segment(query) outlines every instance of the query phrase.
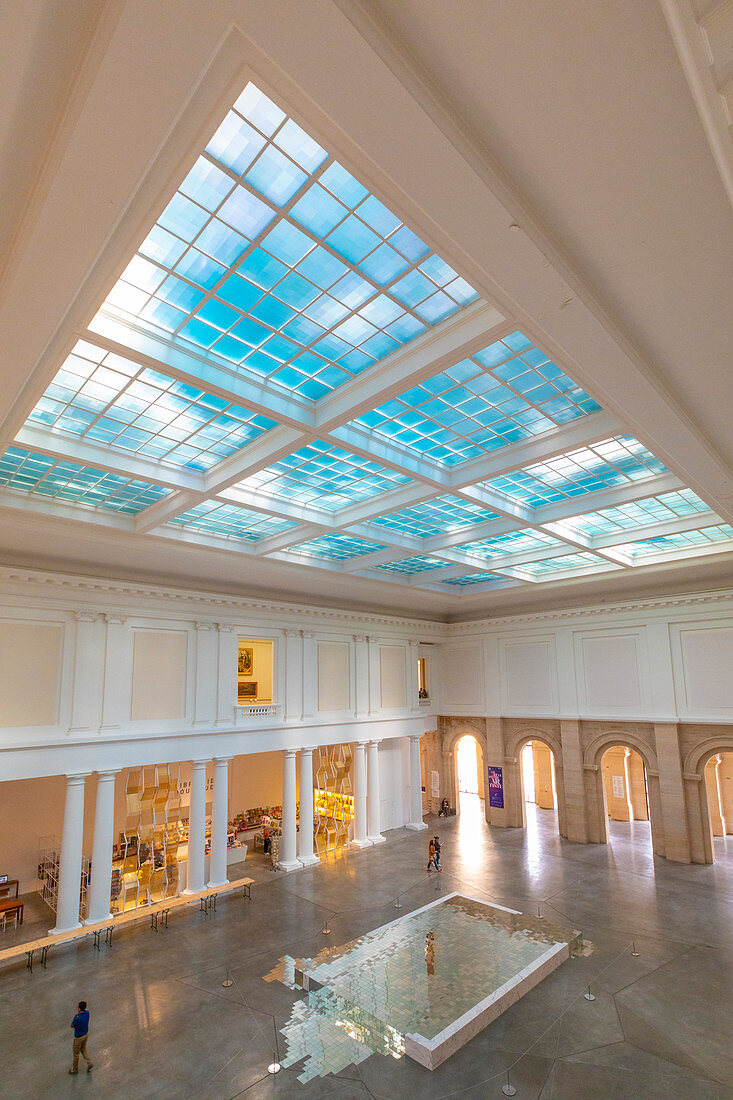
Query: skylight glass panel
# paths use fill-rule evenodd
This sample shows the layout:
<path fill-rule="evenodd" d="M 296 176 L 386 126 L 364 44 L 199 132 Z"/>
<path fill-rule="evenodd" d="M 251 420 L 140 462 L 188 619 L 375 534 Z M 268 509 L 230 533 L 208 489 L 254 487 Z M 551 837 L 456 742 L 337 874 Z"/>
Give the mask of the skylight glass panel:
<path fill-rule="evenodd" d="M 218 536 L 251 542 L 296 527 L 296 523 L 278 517 L 266 515 L 255 511 L 234 505 L 219 503 L 215 501 L 206 501 L 195 506 L 181 515 L 170 519 L 168 523 Z"/>
<path fill-rule="evenodd" d="M 465 587 L 498 581 L 506 581 L 506 577 L 499 574 L 484 572 L 446 579 L 440 583 L 458 587 Z"/>
<path fill-rule="evenodd" d="M 448 567 L 449 563 L 426 556 L 417 556 L 382 564 L 375 567 L 377 570 L 409 576 Z"/>
<path fill-rule="evenodd" d="M 462 463 L 598 410 L 600 406 L 577 385 L 521 332 L 516 332 L 357 418 L 354 423 L 448 466 Z"/>
<path fill-rule="evenodd" d="M 387 548 L 383 545 L 372 542 L 358 537 L 338 532 L 314 539 L 288 548 L 287 553 L 327 561 L 344 561 L 352 558 L 366 555 Z"/>
<path fill-rule="evenodd" d="M 579 448 L 566 454 L 493 479 L 484 483 L 487 488 L 497 490 L 511 498 L 533 506 L 540 506 L 576 496 L 581 497 L 587 493 L 640 481 L 669 471 L 638 440 L 623 434 L 592 445 Z"/>
<path fill-rule="evenodd" d="M 516 571 L 549 580 L 550 574 L 556 574 L 578 569 L 587 566 L 593 566 L 594 570 L 601 571 L 622 568 L 610 562 L 600 559 L 595 555 L 586 551 L 544 560 L 524 564 Z"/>
<path fill-rule="evenodd" d="M 315 401 L 479 297 L 475 290 L 296 123 L 254 85 L 248 83 L 105 301 L 103 310 L 187 345 L 200 354 L 213 354 L 303 397 Z"/>
<path fill-rule="evenodd" d="M 451 532 L 486 521 L 498 518 L 497 514 L 472 503 L 450 495 L 446 495 L 431 501 L 424 502 L 371 520 L 374 525 L 416 537 L 428 537 Z"/>
<path fill-rule="evenodd" d="M 241 482 L 237 488 L 260 491 L 268 496 L 331 512 L 336 511 L 409 483 L 410 478 L 382 467 L 370 460 L 317 440 L 293 454 L 282 459 L 270 467 L 252 475 Z"/>
<path fill-rule="evenodd" d="M 96 508 L 128 514 L 136 514 L 168 494 L 168 489 L 142 481 L 87 467 L 81 464 L 31 452 L 12 445 L 0 459 L 0 485 L 17 491 L 82 505 L 88 508 Z"/>
<path fill-rule="evenodd" d="M 612 534 L 621 530 L 628 530 L 695 514 L 708 511 L 708 505 L 703 501 L 690 489 L 683 489 L 642 500 L 627 503 L 574 517 L 565 522 L 574 529 L 589 536 L 599 536 Z"/>
<path fill-rule="evenodd" d="M 560 540 L 543 532 L 528 529 L 526 530 L 514 531 L 464 544 L 460 546 L 461 551 L 480 557 L 491 558 L 508 554 L 522 553 L 533 550 L 563 545 Z"/>
<path fill-rule="evenodd" d="M 644 539 L 614 547 L 618 551 L 627 553 L 634 557 L 687 550 L 697 547 L 705 547 L 718 542 L 733 539 L 733 527 L 727 524 L 721 524 L 700 529 Z"/>
<path fill-rule="evenodd" d="M 205 471 L 275 426 L 275 422 L 259 414 L 83 341 L 79 341 L 29 416 L 27 425 L 38 425 L 114 448 L 142 454 L 177 467 Z"/>

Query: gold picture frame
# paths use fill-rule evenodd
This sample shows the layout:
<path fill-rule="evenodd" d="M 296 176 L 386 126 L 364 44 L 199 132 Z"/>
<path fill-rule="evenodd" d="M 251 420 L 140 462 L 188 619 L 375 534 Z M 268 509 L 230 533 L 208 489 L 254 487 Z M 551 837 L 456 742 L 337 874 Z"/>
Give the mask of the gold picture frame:
<path fill-rule="evenodd" d="M 238 659 L 238 675 L 251 676 L 253 671 L 253 649 L 248 647 L 240 647 Z"/>
<path fill-rule="evenodd" d="M 238 702 L 256 699 L 258 685 L 256 681 L 253 681 L 245 683 L 238 683 Z"/>

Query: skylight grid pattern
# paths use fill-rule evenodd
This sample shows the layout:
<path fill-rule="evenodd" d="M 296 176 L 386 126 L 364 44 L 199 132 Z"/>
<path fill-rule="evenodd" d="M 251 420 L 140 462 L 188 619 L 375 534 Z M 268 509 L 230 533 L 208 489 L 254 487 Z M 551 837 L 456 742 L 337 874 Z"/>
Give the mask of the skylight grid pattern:
<path fill-rule="evenodd" d="M 496 581 L 505 581 L 507 578 L 499 574 L 488 572 L 483 572 L 447 579 L 440 583 L 458 587 L 466 587 Z"/>
<path fill-rule="evenodd" d="M 277 534 L 297 526 L 294 522 L 261 513 L 234 505 L 217 503 L 216 501 L 209 501 L 198 504 L 182 514 L 170 519 L 168 523 L 213 535 L 252 542 L 270 535 Z"/>
<path fill-rule="evenodd" d="M 168 494 L 169 490 L 153 484 L 28 451 L 12 445 L 0 459 L 0 485 L 14 490 L 94 508 L 135 515 Z"/>
<path fill-rule="evenodd" d="M 668 472 L 667 468 L 633 437 L 623 434 L 589 446 L 582 447 L 563 455 L 493 479 L 484 483 L 487 488 L 500 491 L 512 499 L 536 507 L 592 492 L 620 485 L 625 485 Z"/>
<path fill-rule="evenodd" d="M 448 567 L 450 563 L 425 556 L 416 556 L 375 566 L 377 570 L 409 576 Z"/>
<path fill-rule="evenodd" d="M 621 545 L 613 548 L 621 552 L 629 553 L 634 557 L 685 550 L 694 547 L 708 546 L 713 543 L 733 539 L 733 527 L 727 524 L 721 524 L 701 529 L 661 536 L 656 536 Z"/>
<path fill-rule="evenodd" d="M 236 488 L 260 491 L 268 496 L 295 502 L 299 505 L 312 506 L 329 512 L 333 512 L 410 483 L 409 477 L 384 468 L 370 460 L 317 440 L 269 467 L 246 478 Z"/>
<path fill-rule="evenodd" d="M 512 531 L 496 536 L 467 543 L 461 545 L 460 550 L 477 556 L 490 558 L 501 555 L 520 553 L 546 547 L 555 547 L 563 545 L 561 540 L 543 532 L 530 529 L 516 531 Z"/>
<path fill-rule="evenodd" d="M 541 576 L 568 571 L 591 565 L 603 570 L 620 567 L 602 559 L 589 552 L 580 552 L 559 557 L 523 564 L 517 571 L 534 576 Z"/>
<path fill-rule="evenodd" d="M 447 466 L 454 466 L 599 410 L 600 406 L 578 386 L 522 333 L 517 331 L 378 407 L 359 416 L 355 423 Z"/>
<path fill-rule="evenodd" d="M 236 102 L 106 300 L 105 308 L 186 342 L 200 354 L 210 352 L 306 398 L 315 401 L 479 297 L 477 292 L 251 82 Z"/>
<path fill-rule="evenodd" d="M 85 342 L 79 341 L 29 416 L 27 423 L 39 425 L 108 446 L 145 455 L 181 468 L 205 471 L 275 426 L 275 422 L 249 410 Z"/>
<path fill-rule="evenodd" d="M 362 556 L 378 551 L 386 549 L 386 545 L 374 543 L 356 536 L 336 532 L 288 548 L 287 553 L 328 561 L 343 561 Z"/>
<path fill-rule="evenodd" d="M 574 529 L 589 536 L 599 536 L 613 533 L 619 530 L 631 530 L 637 527 L 693 515 L 708 510 L 708 505 L 703 501 L 690 489 L 684 489 L 641 500 L 627 503 L 574 517 L 566 522 Z"/>
<path fill-rule="evenodd" d="M 372 519 L 371 524 L 415 537 L 426 537 L 449 533 L 486 521 L 498 518 L 497 514 L 457 497 L 447 495 Z"/>

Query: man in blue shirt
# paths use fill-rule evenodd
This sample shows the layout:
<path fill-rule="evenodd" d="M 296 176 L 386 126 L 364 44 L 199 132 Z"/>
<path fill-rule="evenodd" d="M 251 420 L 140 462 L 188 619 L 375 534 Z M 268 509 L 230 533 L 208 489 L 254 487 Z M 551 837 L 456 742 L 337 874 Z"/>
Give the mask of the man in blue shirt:
<path fill-rule="evenodd" d="M 71 1026 L 74 1031 L 73 1050 L 73 1067 L 69 1070 L 69 1074 L 77 1074 L 80 1052 L 87 1063 L 87 1072 L 91 1071 L 93 1064 L 86 1051 L 89 1025 L 89 1014 L 86 1001 L 80 1001 L 78 1005 L 79 1010 L 71 1022 Z"/>

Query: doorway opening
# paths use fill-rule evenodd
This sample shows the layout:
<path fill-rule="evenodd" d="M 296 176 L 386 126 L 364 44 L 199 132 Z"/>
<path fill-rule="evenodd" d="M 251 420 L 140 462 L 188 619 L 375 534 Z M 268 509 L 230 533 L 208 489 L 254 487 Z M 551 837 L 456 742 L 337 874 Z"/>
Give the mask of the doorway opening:
<path fill-rule="evenodd" d="M 605 810 L 609 822 L 608 837 L 611 842 L 627 840 L 636 845 L 639 840 L 645 839 L 651 848 L 651 831 L 648 788 L 645 763 L 640 753 L 629 745 L 610 745 L 603 754 L 600 762 Z"/>
<path fill-rule="evenodd" d="M 733 858 L 733 751 L 722 751 L 712 755 L 705 766 L 704 777 L 709 819 L 712 836 L 712 852 L 713 860 Z"/>
<path fill-rule="evenodd" d="M 531 740 L 524 745 L 520 754 L 520 768 L 523 800 L 524 804 L 523 822 L 536 828 L 544 821 L 551 825 L 551 816 L 557 818 L 558 806 L 554 754 L 547 744 L 539 740 Z"/>
<path fill-rule="evenodd" d="M 466 734 L 459 739 L 456 745 L 456 769 L 458 793 L 458 808 L 461 814 L 484 816 L 484 807 L 483 802 L 485 795 L 483 777 L 483 756 L 476 738 L 472 735 Z"/>

